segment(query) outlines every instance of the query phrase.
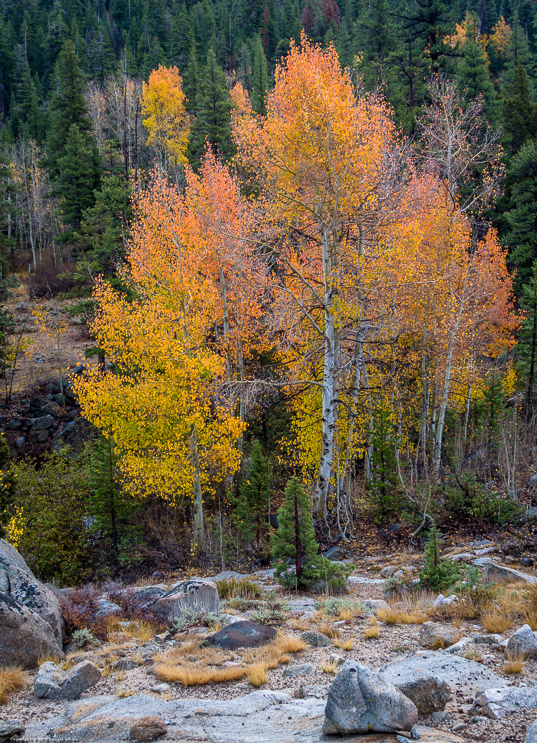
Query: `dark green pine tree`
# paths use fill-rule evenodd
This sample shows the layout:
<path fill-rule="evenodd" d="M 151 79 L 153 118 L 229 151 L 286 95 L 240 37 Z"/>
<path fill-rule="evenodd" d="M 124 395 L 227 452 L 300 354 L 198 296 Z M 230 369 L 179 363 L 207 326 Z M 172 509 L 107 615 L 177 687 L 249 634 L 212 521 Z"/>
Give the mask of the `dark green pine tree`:
<path fill-rule="evenodd" d="M 110 175 L 103 179 L 101 186 L 95 193 L 95 204 L 84 212 L 81 227 L 75 243 L 77 262 L 75 278 L 90 287 L 97 275 L 103 275 L 114 280 L 118 266 L 124 257 L 124 233 L 131 215 L 129 182 L 123 177 Z"/>
<path fill-rule="evenodd" d="M 260 35 L 258 35 L 255 40 L 252 70 L 252 104 L 254 111 L 262 115 L 266 115 L 266 98 L 269 85 L 268 67 L 265 53 Z"/>
<path fill-rule="evenodd" d="M 526 380 L 525 410 L 528 418 L 534 417 L 537 407 L 537 260 L 535 260 L 532 267 L 532 272 L 529 280 L 522 288 L 522 294 L 520 300 L 520 306 L 524 313 L 524 318 L 519 333 L 519 342 L 517 346 L 517 352 L 520 367 Z"/>
<path fill-rule="evenodd" d="M 511 269 L 516 270 L 515 285 L 515 290 L 518 295 L 523 285 L 529 281 L 534 261 L 537 259 L 537 147 L 534 141 L 529 141 L 524 144 L 511 162 L 508 172 L 508 178 L 511 185 L 510 203 L 511 207 L 505 216 L 510 228 L 506 235 L 505 240 L 509 248 L 508 263 Z"/>
<path fill-rule="evenodd" d="M 72 230 L 80 230 L 83 212 L 94 204 L 95 198 L 95 191 L 99 184 L 100 172 L 99 157 L 95 140 L 91 135 L 80 130 L 77 124 L 72 124 L 69 129 L 62 156 L 57 161 L 58 174 L 55 184 L 55 193 L 60 196 L 62 216 L 64 224 Z"/>
<path fill-rule="evenodd" d="M 454 560 L 446 559 L 441 557 L 441 550 L 443 542 L 442 535 L 434 524 L 430 530 L 424 556 L 424 566 L 419 575 L 420 582 L 435 591 L 440 591 L 450 587 L 460 580 L 461 574 L 460 568 Z"/>
<path fill-rule="evenodd" d="M 297 587 L 306 586 L 316 577 L 311 575 L 311 565 L 317 559 L 318 547 L 315 536 L 311 513 L 311 505 L 310 500 L 297 477 L 293 477 L 286 488 L 284 506 L 278 511 L 278 527 L 273 542 L 272 555 L 276 570 L 276 576 L 282 579 L 288 578 L 290 584 Z M 295 570 L 289 570 L 293 565 Z"/>
<path fill-rule="evenodd" d="M 535 138 L 537 131 L 537 108 L 532 96 L 528 76 L 524 65 L 520 62 L 515 66 L 513 81 L 505 86 L 502 92 L 502 110 L 503 144 L 507 153 L 514 155 L 524 143 Z"/>
<path fill-rule="evenodd" d="M 43 132 L 42 117 L 36 85 L 31 73 L 30 67 L 27 58 L 21 62 L 21 67 L 16 88 L 16 104 L 14 108 L 14 129 L 21 138 L 31 138 L 39 142 L 41 141 Z"/>
<path fill-rule="evenodd" d="M 90 462 L 89 473 L 90 499 L 88 511 L 92 524 L 92 529 L 98 536 L 103 549 L 102 562 L 116 569 L 127 560 L 132 558 L 131 550 L 138 540 L 140 535 L 134 523 L 134 518 L 140 505 L 134 498 L 124 495 L 121 490 L 121 478 L 112 440 L 101 436 L 90 443 Z"/>
<path fill-rule="evenodd" d="M 195 118 L 197 114 L 197 108 L 199 100 L 200 76 L 200 68 L 195 43 L 192 43 L 189 53 L 188 62 L 183 77 L 183 90 L 186 96 L 186 108 L 189 114 Z"/>
<path fill-rule="evenodd" d="M 482 95 L 484 112 L 489 122 L 494 122 L 498 116 L 495 90 L 488 72 L 486 52 L 476 39 L 477 27 L 470 27 L 467 31 L 465 42 L 462 48 L 462 55 L 458 62 L 456 78 L 460 89 L 465 99 L 470 101 Z"/>
<path fill-rule="evenodd" d="M 265 550 L 269 528 L 270 478 L 268 463 L 263 454 L 261 445 L 258 440 L 254 440 L 251 447 L 249 464 L 241 487 L 239 496 L 232 500 L 234 508 L 234 518 L 241 535 L 247 540 L 253 540 L 257 550 L 258 555 L 262 555 Z"/>
<path fill-rule="evenodd" d="M 0 149 L 0 279 L 2 280 L 6 277 L 10 270 L 14 270 L 14 256 L 16 247 L 15 232 L 15 201 L 16 189 L 11 174 L 9 163 L 9 157 Z M 0 322 L 2 314 L 0 310 Z"/>
<path fill-rule="evenodd" d="M 2 13 L 0 13 L 0 112 L 4 112 L 7 110 L 10 94 L 13 84 L 13 77 L 15 69 L 15 63 L 14 50 L 9 26 L 4 19 Z"/>
<path fill-rule="evenodd" d="M 397 14 L 402 21 L 408 33 L 417 41 L 420 52 L 420 61 L 425 71 L 436 74 L 445 69 L 448 63 L 450 50 L 446 42 L 447 35 L 453 32 L 455 26 L 451 6 L 447 0 L 402 0 L 397 10 Z"/>
<path fill-rule="evenodd" d="M 371 445 L 371 454 L 370 458 L 371 476 L 370 482 L 368 487 L 369 497 L 372 503 L 377 525 L 393 517 L 401 507 L 401 496 L 397 473 L 397 462 L 395 454 L 395 444 L 396 432 L 388 410 L 383 408 L 375 415 Z"/>
<path fill-rule="evenodd" d="M 9 467 L 11 460 L 11 456 L 9 446 L 2 433 L 0 436 L 0 538 L 5 538 L 7 534 L 7 528 L 10 518 L 9 508 L 12 504 L 16 488 L 16 484 L 13 474 L 9 471 Z M 3 331 L 0 329 L 0 355 L 1 355 Z M 1 328 L 1 316 L 0 318 L 0 326 Z"/>
<path fill-rule="evenodd" d="M 56 66 L 57 84 L 57 91 L 51 99 L 49 116 L 47 144 L 46 149 L 47 153 L 44 162 L 53 181 L 57 180 L 60 175 L 59 160 L 64 156 L 67 139 L 72 125 L 76 125 L 80 133 L 90 135 L 92 127 L 85 97 L 85 85 L 83 76 L 79 66 L 73 42 L 68 39 L 61 50 Z"/>
<path fill-rule="evenodd" d="M 230 125 L 231 100 L 225 74 L 217 62 L 215 53 L 212 49 L 208 51 L 207 60 L 200 89 L 197 98 L 197 115 L 193 126 L 190 147 L 190 162 L 195 166 L 199 165 L 205 146 L 206 141 L 214 152 L 226 159 L 233 154 Z"/>

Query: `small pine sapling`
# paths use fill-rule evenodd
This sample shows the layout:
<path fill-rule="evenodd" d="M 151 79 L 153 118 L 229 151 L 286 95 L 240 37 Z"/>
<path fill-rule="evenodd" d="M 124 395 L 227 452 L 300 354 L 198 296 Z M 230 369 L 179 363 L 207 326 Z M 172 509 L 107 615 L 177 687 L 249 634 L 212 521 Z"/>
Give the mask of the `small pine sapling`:
<path fill-rule="evenodd" d="M 268 463 L 263 454 L 261 444 L 257 439 L 252 442 L 250 461 L 246 475 L 240 489 L 240 496 L 232 499 L 234 507 L 234 518 L 241 535 L 248 540 L 254 540 L 256 549 L 259 555 L 262 555 L 266 547 L 269 524 L 268 520 L 270 499 L 270 476 Z"/>
<path fill-rule="evenodd" d="M 454 560 L 446 559 L 441 557 L 441 549 L 443 541 L 441 534 L 434 523 L 430 530 L 424 556 L 424 566 L 419 575 L 420 582 L 426 585 L 433 590 L 438 591 L 442 590 L 451 586 L 459 581 L 461 577 L 460 569 L 458 565 Z"/>
<path fill-rule="evenodd" d="M 288 588 L 311 588 L 318 584 L 340 592 L 346 589 L 346 578 L 351 568 L 336 564 L 318 554 L 319 549 L 315 536 L 311 512 L 311 503 L 298 478 L 293 476 L 286 489 L 284 506 L 278 511 L 278 528 L 274 537 L 272 555 L 275 567 L 275 574 L 280 583 Z"/>

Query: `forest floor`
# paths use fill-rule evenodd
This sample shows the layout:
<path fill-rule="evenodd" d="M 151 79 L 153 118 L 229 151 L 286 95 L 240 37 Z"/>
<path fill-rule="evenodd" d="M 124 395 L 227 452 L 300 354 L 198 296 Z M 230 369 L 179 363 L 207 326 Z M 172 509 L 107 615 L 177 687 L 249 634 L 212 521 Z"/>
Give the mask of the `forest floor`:
<path fill-rule="evenodd" d="M 489 743 L 523 743 L 527 726 L 537 718 L 537 691 L 535 705 L 493 720 L 475 710 L 481 672 L 493 674 L 496 686 L 534 687 L 537 683 L 537 658 L 524 661 L 517 673 L 508 673 L 503 641 L 525 622 L 516 612 L 523 604 L 528 586 L 520 583 L 497 588 L 495 626 L 490 626 L 490 607 L 470 619 L 455 609 L 446 610 L 432 608 L 437 594 L 421 593 L 411 597 L 388 597 L 389 612 L 365 607 L 367 600 L 386 598 L 380 571 L 387 566 L 403 569 L 407 577 L 417 576 L 421 560 L 420 552 L 406 552 L 357 560 L 350 582 L 350 593 L 337 601 L 330 597 L 307 594 L 287 594 L 274 583 L 271 571 L 259 571 L 248 577 L 259 589 L 256 599 L 230 598 L 221 601 L 221 618 L 212 618 L 212 626 L 195 625 L 178 631 L 153 627 L 148 622 L 109 616 L 107 640 L 69 651 L 62 667 L 67 669 L 88 658 L 101 669 L 101 680 L 84 693 L 79 703 L 36 698 L 32 690 L 33 673 L 28 674 L 29 685 L 0 707 L 0 720 L 20 719 L 27 730 L 24 740 L 37 742 L 39 731 L 57 741 L 94 741 L 91 724 L 84 722 L 89 711 L 115 700 L 112 716 L 121 720 L 128 712 L 128 700 L 144 709 L 153 704 L 160 715 L 162 706 L 171 717 L 177 700 L 191 700 L 194 706 L 206 700 L 232 700 L 244 697 L 245 706 L 257 684 L 244 678 L 220 683 L 210 682 L 189 685 L 181 675 L 185 669 L 199 674 L 217 672 L 245 663 L 245 655 L 239 651 L 223 651 L 216 654 L 199 643 L 227 623 L 245 619 L 273 626 L 282 636 L 303 639 L 306 631 L 324 637 L 323 648 L 303 643 L 276 667 L 268 671 L 261 689 L 287 693 L 290 699 L 323 701 L 342 663 L 348 658 L 377 669 L 391 662 L 432 655 L 439 667 L 445 659 L 453 657 L 448 650 L 425 648 L 421 632 L 426 620 L 469 640 L 454 655 L 474 664 L 472 673 L 451 684 L 452 695 L 443 714 L 421 716 L 419 724 L 437 733 L 427 740 L 443 743 L 462 740 Z M 180 736 L 180 729 L 170 728 L 167 740 L 213 741 L 213 737 L 193 738 Z M 180 576 L 171 573 L 159 587 L 170 588 Z M 472 554 L 477 548 L 468 543 L 459 543 L 458 550 Z M 305 736 L 287 740 L 316 741 L 324 738 Z M 490 554 L 499 561 L 499 552 L 492 546 Z M 212 578 L 218 581 L 230 578 L 226 573 Z M 522 567 L 517 560 L 511 567 Z"/>

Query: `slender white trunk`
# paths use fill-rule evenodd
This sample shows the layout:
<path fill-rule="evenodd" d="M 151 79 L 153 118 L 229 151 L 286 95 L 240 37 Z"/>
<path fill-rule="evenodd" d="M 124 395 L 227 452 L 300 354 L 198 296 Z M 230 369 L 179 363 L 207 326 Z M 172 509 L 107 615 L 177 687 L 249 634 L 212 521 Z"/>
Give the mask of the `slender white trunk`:
<path fill-rule="evenodd" d="M 322 395 L 322 426 L 320 459 L 313 506 L 315 514 L 322 519 L 326 515 L 334 452 L 334 443 L 337 414 L 337 372 L 339 352 L 339 332 L 336 327 L 336 321 L 334 305 L 337 289 L 333 284 L 334 272 L 334 257 L 332 252 L 327 228 L 323 226 L 321 230 L 322 260 L 325 286 L 324 291 L 324 349 Z"/>
<path fill-rule="evenodd" d="M 201 482 L 197 432 L 194 426 L 190 438 L 190 447 L 191 461 L 193 469 L 193 503 L 194 525 L 194 543 L 196 550 L 202 546 L 204 538 L 204 523 L 203 502 Z"/>

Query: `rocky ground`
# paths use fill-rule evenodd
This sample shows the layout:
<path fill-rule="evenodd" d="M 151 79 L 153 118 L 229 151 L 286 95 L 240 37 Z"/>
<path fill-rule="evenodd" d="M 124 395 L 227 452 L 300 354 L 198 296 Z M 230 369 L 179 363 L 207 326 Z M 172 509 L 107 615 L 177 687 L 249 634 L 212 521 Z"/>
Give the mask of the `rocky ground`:
<path fill-rule="evenodd" d="M 385 595 L 387 576 L 413 581 L 421 556 L 409 554 L 392 561 L 389 557 L 361 560 L 349 580 L 350 593 L 339 599 L 323 596 L 284 594 L 268 570 L 250 575 L 252 598 L 243 598 L 245 577 L 228 571 L 212 578 L 203 601 L 211 613 L 181 621 L 165 629 L 142 619 L 145 608 L 151 620 L 176 600 L 186 584 L 173 575 L 163 584 L 134 587 L 127 594 L 140 596 L 138 619 L 126 619 L 119 607 L 121 591 L 98 598 L 98 609 L 107 624 L 108 637 L 106 642 L 89 641 L 82 649 L 66 645 L 66 657 L 49 657 L 38 673 L 27 670 L 27 684 L 0 708 L 0 740 L 15 740 L 19 728 L 25 741 L 166 740 L 224 743 L 241 740 L 246 743 L 335 740 L 322 734 L 326 701 L 335 678 L 341 679 L 343 663 L 382 670 L 380 686 L 393 683 L 414 701 L 421 713 L 413 735 L 438 743 L 479 740 L 488 743 L 525 742 L 527 729 L 537 718 L 537 638 L 529 626 L 520 631 L 525 618 L 532 622 L 535 617 L 514 606 L 528 607 L 537 578 L 524 559 L 502 566 L 493 544 L 468 544 L 454 552 L 459 560 L 477 563 L 489 581 L 498 585 L 492 610 L 474 618 L 460 599 L 443 601 L 434 594 L 420 593 L 409 598 Z M 272 649 L 283 635 L 290 652 L 276 651 L 275 661 L 261 678 L 253 675 L 216 683 L 212 677 L 267 662 L 267 649 L 256 648 L 256 634 L 251 649 L 205 647 L 199 643 L 223 627 L 246 620 L 259 628 L 260 644 Z M 342 739 L 359 741 L 405 741 L 411 733 L 396 735 L 377 733 Z M 214 584 L 230 597 L 218 601 Z M 190 686 L 192 680 L 201 681 L 208 672 L 208 681 Z"/>

